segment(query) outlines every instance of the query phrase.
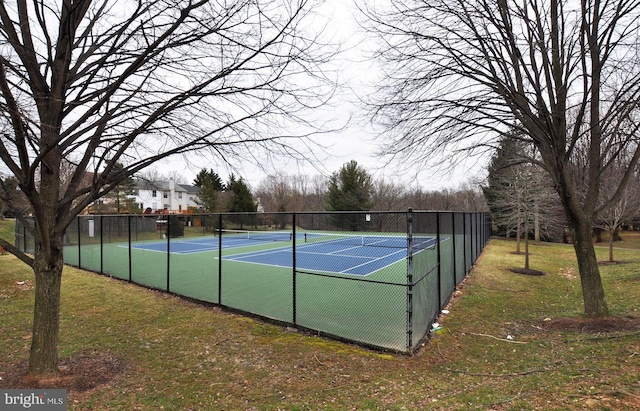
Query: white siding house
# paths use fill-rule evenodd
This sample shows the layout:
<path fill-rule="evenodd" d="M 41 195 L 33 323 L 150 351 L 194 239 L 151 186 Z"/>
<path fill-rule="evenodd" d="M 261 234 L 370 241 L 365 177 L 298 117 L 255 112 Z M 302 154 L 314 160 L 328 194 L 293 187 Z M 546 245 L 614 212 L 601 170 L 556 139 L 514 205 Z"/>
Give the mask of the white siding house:
<path fill-rule="evenodd" d="M 136 180 L 136 191 L 137 189 L 136 202 L 144 212 L 149 209 L 153 213 L 157 212 L 180 213 L 178 214 L 186 213 L 190 207 L 197 207 L 197 198 L 198 188 L 194 186 L 176 183 L 174 180 L 153 182 L 144 180 Z"/>

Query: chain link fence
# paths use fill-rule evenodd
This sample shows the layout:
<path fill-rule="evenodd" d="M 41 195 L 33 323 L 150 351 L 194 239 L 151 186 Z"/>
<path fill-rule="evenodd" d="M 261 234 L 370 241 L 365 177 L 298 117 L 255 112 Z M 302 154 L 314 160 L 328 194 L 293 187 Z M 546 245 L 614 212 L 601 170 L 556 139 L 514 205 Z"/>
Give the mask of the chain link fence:
<path fill-rule="evenodd" d="M 490 236 L 491 223 L 489 213 L 428 212 L 409 210 L 405 212 L 339 212 L 247 213 L 192 215 L 128 215 L 78 216 L 65 233 L 64 259 L 67 264 L 170 293 L 252 314 L 330 337 L 370 347 L 408 353 L 414 352 L 429 332 L 432 323 L 479 256 Z M 35 249 L 34 229 L 16 221 L 16 245 L 29 254 Z"/>

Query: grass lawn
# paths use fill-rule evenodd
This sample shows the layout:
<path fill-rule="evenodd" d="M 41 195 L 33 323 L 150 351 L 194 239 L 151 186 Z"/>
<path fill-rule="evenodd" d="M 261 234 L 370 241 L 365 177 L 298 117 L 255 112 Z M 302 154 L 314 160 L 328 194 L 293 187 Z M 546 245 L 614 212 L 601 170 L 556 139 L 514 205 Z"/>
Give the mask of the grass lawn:
<path fill-rule="evenodd" d="M 564 245 L 544 244 L 531 246 L 531 268 L 544 272 L 544 276 L 518 275 L 508 269 L 524 265 L 524 256 L 515 254 L 515 242 L 492 239 L 466 281 L 460 287 L 440 321 L 442 327 L 414 357 L 373 351 L 309 335 L 212 307 L 207 307 L 67 266 L 63 276 L 60 347 L 61 376 L 47 384 L 69 390 L 70 410 L 416 410 L 420 409 L 567 410 L 640 410 L 640 253 L 637 246 L 616 247 L 615 257 L 620 263 L 600 267 L 613 318 L 593 323 L 581 319 L 582 303 L 579 278 L 572 247 Z M 0 388 L 14 388 L 28 358 L 33 305 L 33 276 L 29 269 L 12 256 L 2 255 L 0 265 Z M 608 260 L 608 248 L 598 248 L 599 260 Z"/>

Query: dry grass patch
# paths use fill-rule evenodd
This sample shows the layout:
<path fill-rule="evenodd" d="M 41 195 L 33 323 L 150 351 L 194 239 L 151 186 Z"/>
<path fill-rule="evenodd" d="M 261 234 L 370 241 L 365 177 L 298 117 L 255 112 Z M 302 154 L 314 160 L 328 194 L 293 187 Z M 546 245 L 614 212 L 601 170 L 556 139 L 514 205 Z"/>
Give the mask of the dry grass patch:
<path fill-rule="evenodd" d="M 450 313 L 438 318 L 443 329 L 432 337 L 414 357 L 369 350 L 207 306 L 71 268 L 64 268 L 60 347 L 61 373 L 55 381 L 31 381 L 24 379 L 30 342 L 33 289 L 20 289 L 15 282 L 32 280 L 28 269 L 11 256 L 0 256 L 0 387 L 49 384 L 70 390 L 70 410 L 212 410 L 403 410 L 426 409 L 530 410 L 639 409 L 640 382 L 637 378 L 640 344 L 638 324 L 640 293 L 640 257 L 636 249 L 619 251 L 619 258 L 629 264 L 601 267 L 612 317 L 594 322 L 583 318 L 579 279 L 571 247 L 562 245 L 533 246 L 532 268 L 544 272 L 544 276 L 515 275 L 506 267 L 518 267 L 523 257 L 511 254 L 515 243 L 492 239 L 468 279 L 458 289 L 447 307 Z"/>

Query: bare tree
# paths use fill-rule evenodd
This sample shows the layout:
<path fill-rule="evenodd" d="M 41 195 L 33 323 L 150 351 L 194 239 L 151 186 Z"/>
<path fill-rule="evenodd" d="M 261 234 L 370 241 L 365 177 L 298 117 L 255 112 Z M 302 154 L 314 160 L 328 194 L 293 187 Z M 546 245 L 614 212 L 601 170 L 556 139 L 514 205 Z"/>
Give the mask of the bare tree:
<path fill-rule="evenodd" d="M 599 217 L 598 226 L 606 231 L 609 235 L 609 262 L 614 262 L 614 241 L 619 237 L 619 231 L 623 224 L 629 221 L 640 213 L 640 203 L 638 200 L 640 197 L 640 181 L 637 176 L 631 181 L 618 202 L 604 211 Z M 615 195 L 614 190 L 626 167 L 620 166 L 621 167 L 609 169 L 603 179 L 603 185 L 600 202 L 607 202 L 609 197 Z"/>
<path fill-rule="evenodd" d="M 384 62 L 387 79 L 373 103 L 377 117 L 387 126 L 384 149 L 388 153 L 421 160 L 451 151 L 448 159 L 484 150 L 495 145 L 497 137 L 514 126 L 522 137 L 536 146 L 541 158 L 540 163 L 549 174 L 573 231 L 573 239 L 581 280 L 585 313 L 589 317 L 603 317 L 609 313 L 591 235 L 597 216 L 621 197 L 640 156 L 638 144 L 638 122 L 634 117 L 640 103 L 640 62 L 638 58 L 640 1 L 630 0 L 613 2 L 554 0 L 532 1 L 494 0 L 396 0 L 376 10 L 363 3 L 362 8 L 370 20 L 369 29 L 378 34 L 382 47 L 378 56 Z M 605 204 L 598 204 L 602 173 L 620 152 L 631 152 L 629 167 L 616 185 L 615 195 Z M 578 186 L 572 174 L 576 146 L 581 143 L 588 147 L 585 184 Z"/>
<path fill-rule="evenodd" d="M 310 188 L 307 195 L 305 197 L 307 201 L 305 204 L 306 210 L 312 210 L 316 211 L 320 210 L 324 210 L 326 206 L 325 199 L 328 189 L 329 180 L 328 177 L 318 174 L 311 177 Z"/>
<path fill-rule="evenodd" d="M 495 223 L 504 228 L 506 232 L 514 229 L 516 233 L 516 253 L 521 254 L 521 243 L 523 238 L 525 243 L 525 270 L 529 270 L 530 264 L 529 243 L 532 237 L 539 242 L 541 221 L 545 221 L 547 225 L 559 226 L 555 219 L 555 206 L 558 202 L 557 194 L 553 192 L 543 170 L 533 164 L 526 162 L 517 162 L 498 169 L 494 169 L 490 178 L 491 183 L 485 189 L 485 194 L 490 201 Z M 491 163 L 495 167 L 497 163 Z"/>
<path fill-rule="evenodd" d="M 470 181 L 460 185 L 456 190 L 456 201 L 457 207 L 455 211 L 476 212 L 485 212 L 489 211 L 482 189 L 479 183 Z"/>
<path fill-rule="evenodd" d="M 403 185 L 401 185 L 392 181 L 387 181 L 383 178 L 374 180 L 373 185 L 372 199 L 373 203 L 373 210 L 378 211 L 394 211 L 406 209 L 406 191 Z"/>
<path fill-rule="evenodd" d="M 326 102 L 333 88 L 322 67 L 334 51 L 320 44 L 317 24 L 307 23 L 314 6 L 311 0 L 250 0 L 214 2 L 206 0 L 60 0 L 57 4 L 44 0 L 0 2 L 0 35 L 3 45 L 0 57 L 0 130 L 0 158 L 17 180 L 31 206 L 35 223 L 31 228 L 35 238 L 35 253 L 32 259 L 1 238 L 0 244 L 33 268 L 36 277 L 33 332 L 28 371 L 34 375 L 57 373 L 60 296 L 64 232 L 74 217 L 90 203 L 112 191 L 123 179 L 170 155 L 208 150 L 218 161 L 235 162 L 242 159 L 278 153 L 298 158 L 303 154 L 290 139 L 307 136 L 314 131 L 304 113 Z M 283 130 L 290 119 L 300 133 L 286 139 Z M 64 161 L 75 166 L 65 185 L 61 182 Z"/>
<path fill-rule="evenodd" d="M 566 226 L 557 193 L 553 189 L 553 185 L 546 171 L 538 166 L 539 161 L 537 157 L 535 148 L 531 145 L 507 136 L 500 143 L 500 147 L 496 150 L 488 167 L 488 175 L 483 191 L 492 212 L 493 221 L 499 232 L 504 232 L 508 238 L 512 230 L 516 230 L 517 252 L 520 253 L 520 241 L 524 221 L 528 222 L 532 230 L 535 241 L 540 241 L 542 237 L 546 238 L 559 239 Z"/>
<path fill-rule="evenodd" d="M 292 182 L 292 177 L 282 173 L 277 174 L 268 176 L 261 181 L 255 194 L 260 200 L 266 211 L 274 211 L 278 212 L 293 211 L 301 211 L 300 196 Z"/>

